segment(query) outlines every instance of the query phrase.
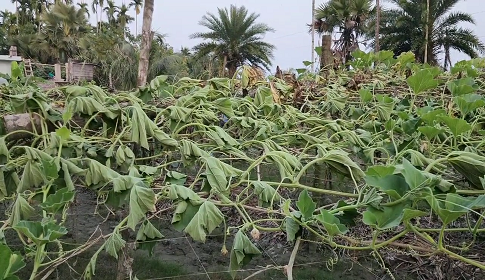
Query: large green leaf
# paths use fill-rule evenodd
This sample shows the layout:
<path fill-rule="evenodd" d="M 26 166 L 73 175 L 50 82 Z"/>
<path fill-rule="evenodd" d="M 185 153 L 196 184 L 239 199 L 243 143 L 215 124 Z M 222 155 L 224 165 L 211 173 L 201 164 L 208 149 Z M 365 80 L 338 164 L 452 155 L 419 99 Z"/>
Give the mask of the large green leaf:
<path fill-rule="evenodd" d="M 423 184 L 427 179 L 427 178 L 424 173 L 413 166 L 408 160 L 404 159 L 403 160 L 403 165 L 402 163 L 403 168 L 401 172 L 404 177 L 406 182 L 412 190 Z"/>
<path fill-rule="evenodd" d="M 218 226 L 223 222 L 224 218 L 222 213 L 213 203 L 209 201 L 205 201 L 200 207 L 198 211 L 186 227 L 184 231 L 190 235 L 194 240 L 198 241 L 205 242 L 207 234 L 209 234 Z"/>
<path fill-rule="evenodd" d="M 460 96 L 472 93 L 476 91 L 477 90 L 477 86 L 475 83 L 474 79 L 471 77 L 464 77 L 466 78 L 457 79 L 450 82 L 447 85 L 448 91 L 449 89 L 453 96 Z"/>
<path fill-rule="evenodd" d="M 481 209 L 485 208 L 485 195 L 481 195 L 477 197 L 463 197 L 458 194 L 454 193 L 448 193 L 445 197 L 441 196 L 436 196 L 432 194 L 427 194 L 426 199 L 432 208 L 438 215 L 445 225 L 447 225 L 462 216 L 474 209 Z"/>
<path fill-rule="evenodd" d="M 434 76 L 429 69 L 424 69 L 417 72 L 408 78 L 407 81 L 408 85 L 410 86 L 414 93 L 414 94 L 418 94 L 427 90 L 436 88 L 439 84 L 438 80 L 434 79 Z"/>
<path fill-rule="evenodd" d="M 485 105 L 485 100 L 482 95 L 476 94 L 465 94 L 467 95 L 462 95 L 454 98 L 454 99 L 460 110 L 462 115 L 464 116 L 471 112 L 475 111 L 477 108 L 484 107 Z"/>

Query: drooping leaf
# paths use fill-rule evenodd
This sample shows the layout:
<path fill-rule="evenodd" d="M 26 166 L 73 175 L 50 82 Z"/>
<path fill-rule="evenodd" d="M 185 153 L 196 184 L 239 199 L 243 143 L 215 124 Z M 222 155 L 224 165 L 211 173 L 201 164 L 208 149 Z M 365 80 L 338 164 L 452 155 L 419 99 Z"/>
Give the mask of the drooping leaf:
<path fill-rule="evenodd" d="M 255 189 L 254 193 L 258 195 L 259 203 L 260 206 L 269 204 L 272 200 L 277 202 L 281 198 L 280 196 L 273 187 L 266 183 L 261 181 L 253 181 L 252 184 Z"/>
<path fill-rule="evenodd" d="M 144 217 L 147 212 L 152 212 L 156 210 L 155 206 L 156 200 L 155 194 L 152 189 L 145 186 L 141 184 L 136 184 L 131 188 L 130 195 L 129 212 L 127 225 L 133 230 L 134 230 L 139 221 Z"/>
<path fill-rule="evenodd" d="M 474 188 L 483 189 L 482 183 L 480 178 L 483 178 L 485 175 L 485 157 L 472 152 L 460 151 L 455 151 L 450 153 L 447 157 L 448 162 L 452 165 L 455 170 L 456 170 L 468 180 Z"/>
<path fill-rule="evenodd" d="M 121 234 L 117 231 L 114 231 L 108 239 L 105 244 L 105 248 L 106 252 L 115 258 L 118 259 L 118 252 L 126 245 L 126 241 L 122 238 Z"/>
<path fill-rule="evenodd" d="M 35 214 L 35 209 L 31 206 L 29 204 L 25 198 L 21 195 L 17 195 L 16 199 L 13 205 L 12 211 L 8 220 L 8 224 L 12 226 L 14 226 L 18 224 L 21 220 L 25 220 Z"/>
<path fill-rule="evenodd" d="M 154 247 L 156 244 L 156 242 L 164 237 L 158 229 L 148 220 L 144 221 L 146 222 L 143 222 L 138 230 L 136 238 L 138 246 L 138 248 L 143 250 L 147 250 L 150 256 L 152 256 Z"/>
<path fill-rule="evenodd" d="M 239 230 L 236 234 L 234 239 L 233 246 L 231 251 L 230 260 L 230 272 L 233 279 L 235 278 L 237 271 L 243 267 L 250 262 L 253 257 L 261 254 L 260 250 L 252 243 L 242 230 Z"/>
<path fill-rule="evenodd" d="M 184 232 L 188 233 L 194 240 L 198 241 L 205 242 L 207 234 L 209 234 L 218 226 L 223 222 L 224 218 L 222 213 L 213 203 L 209 201 L 205 201 L 200 207 L 198 211 L 189 223 L 184 230 Z"/>

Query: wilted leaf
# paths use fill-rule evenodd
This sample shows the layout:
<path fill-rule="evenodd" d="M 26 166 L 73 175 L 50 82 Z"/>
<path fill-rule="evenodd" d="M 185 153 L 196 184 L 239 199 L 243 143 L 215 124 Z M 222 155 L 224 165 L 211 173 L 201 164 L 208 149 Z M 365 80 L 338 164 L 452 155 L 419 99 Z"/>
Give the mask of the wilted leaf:
<path fill-rule="evenodd" d="M 207 233 L 211 233 L 217 226 L 223 222 L 224 218 L 222 213 L 213 203 L 209 201 L 205 201 L 200 207 L 198 211 L 186 227 L 184 231 L 190 235 L 194 240 L 198 241 L 205 242 Z"/>

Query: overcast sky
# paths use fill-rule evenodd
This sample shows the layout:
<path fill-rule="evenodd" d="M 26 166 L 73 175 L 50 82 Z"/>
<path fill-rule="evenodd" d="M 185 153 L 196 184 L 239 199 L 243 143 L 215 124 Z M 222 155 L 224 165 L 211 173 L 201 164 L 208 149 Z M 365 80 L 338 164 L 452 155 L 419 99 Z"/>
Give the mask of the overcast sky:
<path fill-rule="evenodd" d="M 228 7 L 232 4 L 245 6 L 249 11 L 260 14 L 258 21 L 265 23 L 276 30 L 274 33 L 267 33 L 265 40 L 273 44 L 278 48 L 274 51 L 273 70 L 278 64 L 282 69 L 299 68 L 303 66 L 302 61 L 311 59 L 311 36 L 308 32 L 306 24 L 311 22 L 311 0 L 234 0 L 230 1 L 224 0 L 189 0 L 167 1 L 155 0 L 154 14 L 152 27 L 155 31 L 167 35 L 166 41 L 177 51 L 183 46 L 192 47 L 197 44 L 199 40 L 189 39 L 189 34 L 206 30 L 197 23 L 206 12 L 217 13 L 217 7 Z M 485 0 L 463 0 L 455 6 L 455 10 L 472 14 L 476 22 L 475 26 L 465 26 L 473 29 L 480 38 L 485 41 Z M 467 56 L 456 52 L 452 52 L 452 62 L 467 59 Z M 2 4 L 13 11 L 14 5 L 8 0 L 0 0 Z M 115 0 L 118 4 L 131 2 L 129 0 Z M 142 14 L 140 14 L 138 24 L 141 31 Z M 316 0 L 316 6 L 327 1 L 325 0 Z M 320 42 L 319 37 L 315 36 L 316 46 Z M 136 25 L 132 23 L 130 27 L 133 33 Z M 75 0 L 75 2 L 83 2 L 82 0 Z M 92 2 L 88 0 L 84 2 Z"/>

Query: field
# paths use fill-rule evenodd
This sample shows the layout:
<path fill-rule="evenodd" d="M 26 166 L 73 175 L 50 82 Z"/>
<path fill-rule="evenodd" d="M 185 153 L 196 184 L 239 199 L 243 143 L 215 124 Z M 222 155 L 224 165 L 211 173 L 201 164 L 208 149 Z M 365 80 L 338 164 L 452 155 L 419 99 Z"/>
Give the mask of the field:
<path fill-rule="evenodd" d="M 351 70 L 329 70 L 318 76 L 298 68 L 298 75 L 271 76 L 267 79 L 252 67 L 242 66 L 234 79 L 214 78 L 207 81 L 185 78 L 172 83 L 164 76 L 157 77 L 146 86 L 129 92 L 109 92 L 93 84 L 79 84 L 45 90 L 20 75 L 13 75 L 8 86 L 1 87 L 3 124 L 0 142 L 0 198 L 1 204 L 0 258 L 10 261 L 0 263 L 0 279 L 193 279 L 385 279 L 485 279 L 483 210 L 485 206 L 485 136 L 484 59 L 459 62 L 450 71 L 415 63 L 412 53 L 404 53 L 395 59 L 390 51 L 375 53 L 355 52 Z"/>

